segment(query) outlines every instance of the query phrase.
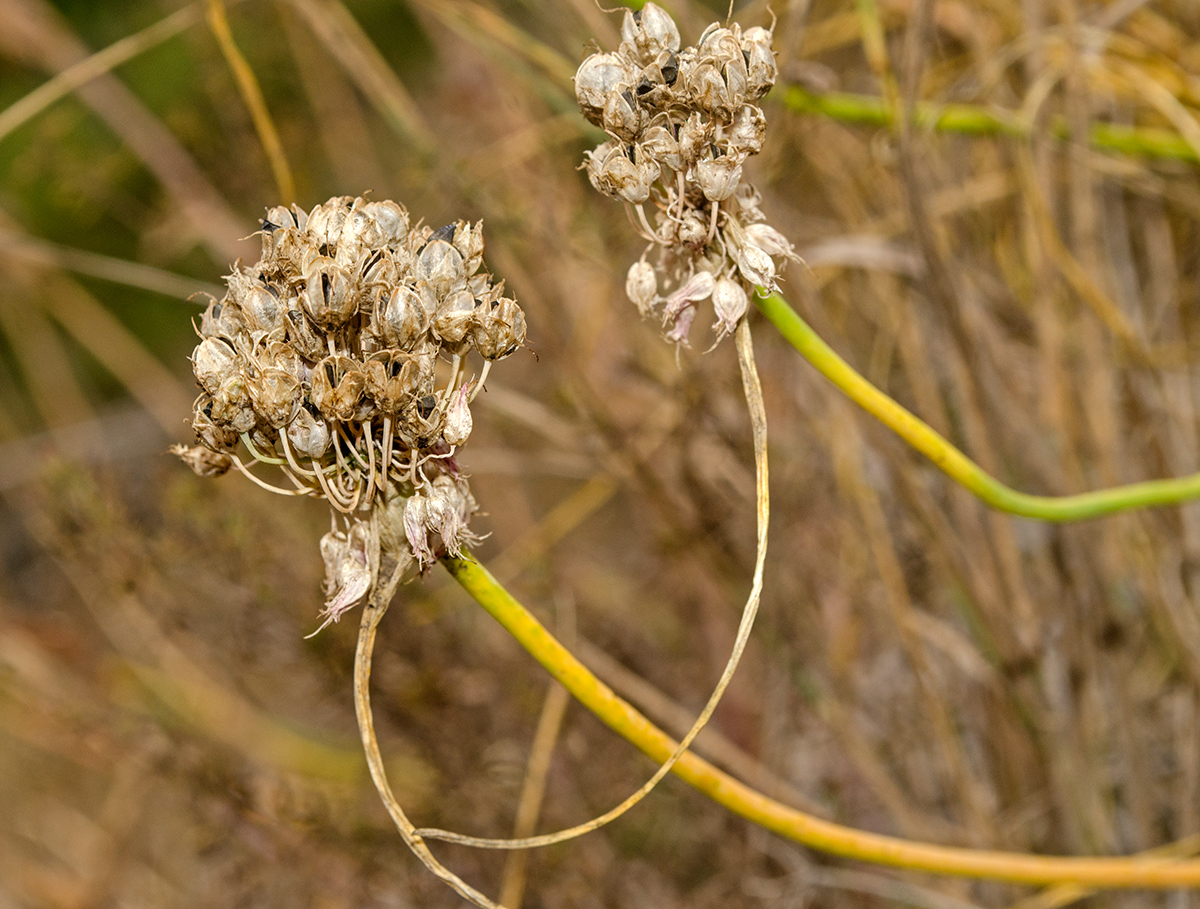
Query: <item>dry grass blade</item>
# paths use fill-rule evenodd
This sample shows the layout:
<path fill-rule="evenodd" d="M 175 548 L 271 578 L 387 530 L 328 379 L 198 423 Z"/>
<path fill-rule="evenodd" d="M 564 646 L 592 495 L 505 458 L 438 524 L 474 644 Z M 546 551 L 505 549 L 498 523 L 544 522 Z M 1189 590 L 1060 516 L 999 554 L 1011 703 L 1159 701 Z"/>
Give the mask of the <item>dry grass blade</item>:
<path fill-rule="evenodd" d="M 262 93 L 257 77 L 235 42 L 229 24 L 224 0 L 207 0 L 206 17 L 234 77 L 239 91 L 251 115 L 254 126 L 269 162 L 279 195 L 278 201 L 285 206 L 296 202 L 296 189 L 293 174 L 277 130 Z"/>
<path fill-rule="evenodd" d="M 766 555 L 769 518 L 769 489 L 766 416 L 748 319 L 742 318 L 735 333 L 744 393 L 753 431 L 756 473 L 756 555 L 751 590 L 743 609 L 731 654 L 718 682 L 701 713 L 670 756 L 641 788 L 608 812 L 585 823 L 552 834 L 514 839 L 493 839 L 467 836 L 450 831 L 422 828 L 416 832 L 421 836 L 480 848 L 501 849 L 521 849 L 542 847 L 569 840 L 596 830 L 619 817 L 645 798 L 674 767 L 706 725 L 720 702 L 741 660 L 756 618 L 761 597 Z"/>

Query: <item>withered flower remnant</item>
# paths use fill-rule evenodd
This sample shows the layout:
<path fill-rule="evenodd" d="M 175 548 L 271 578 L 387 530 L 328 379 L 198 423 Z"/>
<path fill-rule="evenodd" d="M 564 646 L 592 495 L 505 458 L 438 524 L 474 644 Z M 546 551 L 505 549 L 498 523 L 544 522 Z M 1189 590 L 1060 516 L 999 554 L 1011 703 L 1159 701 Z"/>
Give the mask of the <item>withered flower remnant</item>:
<path fill-rule="evenodd" d="M 235 264 L 224 299 L 210 303 L 196 328 L 201 339 L 191 358 L 201 393 L 192 410 L 197 445 L 173 450 L 200 476 L 216 476 L 234 466 L 259 484 L 289 495 L 315 495 L 329 500 L 335 524 L 320 546 L 326 569 L 326 625 L 363 600 L 378 582 L 381 563 L 426 567 L 443 552 L 457 553 L 477 540 L 467 525 L 477 507 L 454 456 L 473 428 L 469 405 L 495 362 L 525 344 L 526 324 L 523 312 L 483 268 L 482 224 L 459 221 L 438 229 L 411 224 L 407 210 L 396 202 L 337 196 L 307 212 L 293 206 L 270 208 L 262 222 L 262 256 L 252 265 Z M 291 489 L 273 487 L 247 469 L 241 446 L 252 459 L 279 468 Z M 483 361 L 478 377 L 469 377 L 467 359 L 474 351 Z"/>
<path fill-rule="evenodd" d="M 638 12 L 625 11 L 620 44 L 615 52 L 596 52 L 583 61 L 575 77 L 576 95 L 585 117 L 612 137 L 585 154 L 584 168 L 595 189 L 632 206 L 642 234 L 659 253 L 652 266 L 645 255 L 629 269 L 626 292 L 644 316 L 660 313 L 667 339 L 684 345 L 699 302 L 712 296 L 716 317 L 717 342 L 734 331 L 747 309 L 741 302 L 759 287 L 773 292 L 784 261 L 798 258 L 789 242 L 764 222 L 757 193 L 743 179 L 743 164 L 761 150 L 767 121 L 758 103 L 773 85 L 778 71 L 771 48 L 772 30 L 712 23 L 694 46 L 682 48 L 679 32 L 670 15 L 652 2 Z M 743 295 L 734 294 L 728 282 L 737 284 Z M 648 218 L 644 205 L 653 205 L 654 215 Z"/>

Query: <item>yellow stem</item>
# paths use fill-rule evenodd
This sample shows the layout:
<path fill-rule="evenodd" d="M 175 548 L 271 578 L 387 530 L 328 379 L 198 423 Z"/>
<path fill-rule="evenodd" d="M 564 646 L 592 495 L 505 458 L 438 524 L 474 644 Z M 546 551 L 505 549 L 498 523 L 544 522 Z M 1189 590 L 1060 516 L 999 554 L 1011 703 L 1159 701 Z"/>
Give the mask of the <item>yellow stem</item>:
<path fill-rule="evenodd" d="M 679 777 L 728 809 L 778 834 L 824 852 L 873 863 L 940 874 L 1038 885 L 1072 883 L 1098 889 L 1123 888 L 1171 888 L 1200 886 L 1200 860 L 1179 861 L 1152 855 L 1107 858 L 1042 856 L 940 846 L 861 831 L 817 818 L 776 802 L 721 771 L 689 751 L 672 768 Z M 676 742 L 603 684 L 477 562 L 469 557 L 441 560 L 454 579 L 575 697 L 607 725 L 659 764 L 666 760 L 676 748 Z"/>

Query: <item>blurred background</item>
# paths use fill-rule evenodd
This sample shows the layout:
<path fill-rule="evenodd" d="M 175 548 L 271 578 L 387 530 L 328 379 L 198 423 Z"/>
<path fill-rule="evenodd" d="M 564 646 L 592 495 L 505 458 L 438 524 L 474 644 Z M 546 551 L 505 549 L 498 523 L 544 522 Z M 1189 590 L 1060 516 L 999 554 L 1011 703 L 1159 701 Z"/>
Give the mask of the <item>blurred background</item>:
<path fill-rule="evenodd" d="M 190 438 L 192 320 L 236 258 L 258 258 L 257 219 L 283 194 L 202 4 L 167 0 L 0 0 L 0 907 L 435 907 L 461 904 L 404 849 L 365 774 L 350 700 L 354 619 L 307 639 L 323 599 L 317 541 L 329 524 L 324 503 L 273 497 L 235 475 L 202 481 L 164 451 Z M 1200 7 L 1189 0 L 779 0 L 734 4 L 741 25 L 775 25 L 781 84 L 767 101 L 767 146 L 748 168 L 769 216 L 809 262 L 785 273 L 784 294 L 850 362 L 1008 483 L 1026 491 L 1059 494 L 1199 470 Z M 753 457 L 732 344 L 675 351 L 624 297 L 625 270 L 643 251 L 620 205 L 592 191 L 577 165 L 596 140 L 575 107 L 570 77 L 586 52 L 616 47 L 621 19 L 588 0 L 246 0 L 226 7 L 232 36 L 259 81 L 303 207 L 343 194 L 396 199 L 429 224 L 484 218 L 487 260 L 527 312 L 530 345 L 494 369 L 463 459 L 482 509 L 480 557 L 618 691 L 678 735 L 703 704 L 727 657 L 753 565 Z M 772 530 L 764 606 L 746 658 L 698 751 L 772 795 L 846 825 L 962 846 L 1092 855 L 1200 848 L 1200 505 L 1164 508 L 1063 527 L 992 514 L 848 402 L 752 313 L 770 423 Z M 553 689 L 533 661 L 438 569 L 403 588 L 382 627 L 373 682 L 379 735 L 399 798 L 419 825 L 508 836 L 532 754 L 548 760 L 538 830 L 558 829 L 605 811 L 646 780 L 654 765 Z M 1195 907 L 1191 893 L 1089 896 L 903 874 L 834 861 L 773 838 L 672 780 L 607 829 L 527 857 L 436 846 L 437 855 L 476 886 L 529 907 L 1154 906 Z M 787 85 L 818 98 L 849 91 L 889 105 L 963 103 L 1009 127 L 969 136 L 857 123 L 787 109 Z M 1168 131 L 1166 157 L 1096 150 L 1087 139 L 1096 122 Z M 685 44 L 728 11 L 723 3 L 673 1 Z"/>

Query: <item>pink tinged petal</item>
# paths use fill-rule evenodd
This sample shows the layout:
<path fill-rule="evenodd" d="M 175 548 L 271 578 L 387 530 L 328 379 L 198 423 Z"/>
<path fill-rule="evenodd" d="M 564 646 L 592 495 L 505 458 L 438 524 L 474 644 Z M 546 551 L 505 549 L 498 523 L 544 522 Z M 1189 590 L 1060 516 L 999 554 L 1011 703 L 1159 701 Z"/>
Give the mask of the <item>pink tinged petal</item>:
<path fill-rule="evenodd" d="M 434 556 L 428 544 L 427 519 L 428 507 L 428 499 L 418 492 L 408 499 L 405 505 L 403 520 L 406 538 L 420 567 L 430 564 L 434 561 Z"/>
<path fill-rule="evenodd" d="M 684 310 L 690 308 L 689 304 L 703 300 L 710 296 L 715 285 L 713 274 L 703 271 L 695 273 L 687 282 L 667 298 L 667 304 L 664 311 L 664 322 L 673 321 Z"/>
<path fill-rule="evenodd" d="M 665 336 L 666 340 L 688 346 L 687 337 L 696 312 L 695 306 L 690 305 L 677 313 L 673 320 L 673 326 Z"/>
<path fill-rule="evenodd" d="M 746 292 L 738 282 L 728 278 L 722 278 L 717 284 L 712 294 L 713 304 L 718 319 L 713 328 L 717 333 L 717 341 L 732 333 L 748 310 L 749 302 Z"/>

